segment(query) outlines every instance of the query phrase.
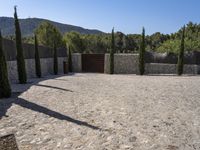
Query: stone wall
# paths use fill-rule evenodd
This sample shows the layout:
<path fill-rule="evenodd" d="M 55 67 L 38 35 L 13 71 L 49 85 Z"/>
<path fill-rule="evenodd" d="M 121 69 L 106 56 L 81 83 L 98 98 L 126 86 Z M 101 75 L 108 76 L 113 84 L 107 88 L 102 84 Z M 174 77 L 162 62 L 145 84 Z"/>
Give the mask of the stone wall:
<path fill-rule="evenodd" d="M 114 57 L 114 73 L 117 74 L 137 74 L 139 73 L 138 64 L 139 55 L 137 54 L 115 54 Z M 146 63 L 145 68 L 145 74 L 176 74 L 176 64 L 155 63 Z M 198 65 L 193 64 L 191 65 L 186 64 L 185 66 L 184 64 L 184 74 L 200 74 L 200 66 Z M 105 54 L 105 58 L 104 71 L 105 73 L 109 73 L 110 63 L 109 64 L 110 58 L 109 54 Z"/>
<path fill-rule="evenodd" d="M 41 65 L 42 76 L 46 76 L 52 74 L 53 74 L 53 58 L 42 58 L 40 59 Z M 14 59 L 14 61 L 7 61 L 7 63 L 9 79 L 12 82 L 18 82 L 18 76 L 17 67 L 17 63 Z M 35 71 L 35 60 L 33 59 L 25 59 L 26 67 L 27 77 L 28 79 L 37 77 L 36 76 Z M 58 60 L 58 71 L 60 74 L 63 73 L 63 61 L 66 61 L 66 57 L 59 57 Z"/>
<path fill-rule="evenodd" d="M 119 74 L 137 74 L 138 72 L 138 55 L 136 54 L 115 54 L 114 57 L 114 73 Z M 110 56 L 109 54 L 105 54 L 104 73 L 109 73 L 110 67 Z"/>
<path fill-rule="evenodd" d="M 166 64 L 152 63 L 148 63 L 147 65 L 146 63 L 145 70 L 145 74 L 176 74 L 177 70 L 176 64 Z M 186 74 L 199 74 L 200 72 L 200 66 L 198 65 L 184 65 L 183 73 Z"/>
<path fill-rule="evenodd" d="M 79 53 L 73 53 L 72 56 L 72 71 L 75 72 L 82 72 L 82 55 Z"/>
<path fill-rule="evenodd" d="M 145 54 L 145 57 L 146 63 L 156 63 L 173 64 L 177 64 L 178 59 L 177 54 L 173 53 L 160 53 L 151 51 L 147 51 Z M 184 64 L 189 64 L 189 65 L 193 64 L 200 65 L 200 52 L 198 51 L 193 51 L 189 52 L 185 52 L 184 55 Z"/>

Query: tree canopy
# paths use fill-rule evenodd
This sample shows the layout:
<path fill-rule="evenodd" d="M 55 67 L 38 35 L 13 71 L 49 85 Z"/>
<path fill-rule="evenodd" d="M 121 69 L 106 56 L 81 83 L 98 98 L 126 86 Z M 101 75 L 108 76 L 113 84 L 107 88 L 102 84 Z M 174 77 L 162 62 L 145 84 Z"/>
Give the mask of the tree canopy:
<path fill-rule="evenodd" d="M 81 53 L 84 52 L 85 49 L 82 37 L 81 37 L 80 33 L 73 31 L 72 32 L 66 33 L 65 34 L 63 38 L 67 45 L 71 47 L 71 49 L 73 52 L 77 52 Z"/>
<path fill-rule="evenodd" d="M 57 47 L 59 47 L 63 46 L 62 34 L 60 32 L 57 28 L 50 23 L 46 21 L 44 22 L 42 22 L 36 30 L 35 32 L 37 36 L 38 40 L 38 42 L 42 45 L 46 46 L 51 47 L 53 48 L 55 43 Z"/>
<path fill-rule="evenodd" d="M 93 34 L 81 34 L 74 31 L 68 32 L 62 35 L 56 27 L 52 25 L 48 22 L 44 22 L 37 28 L 36 32 L 38 37 L 39 44 L 52 47 L 55 39 L 56 43 L 60 43 L 57 45 L 66 45 L 66 42 L 71 48 L 72 52 L 89 53 L 109 53 L 109 49 L 111 48 L 111 33 Z M 149 50 L 157 52 L 169 52 L 178 53 L 181 38 L 182 28 L 175 33 L 169 34 L 164 34 L 157 32 L 151 35 L 145 35 L 146 43 L 146 50 Z M 139 52 L 141 34 L 125 34 L 121 32 L 115 32 L 114 37 L 115 35 L 115 47 L 117 53 L 132 53 Z M 190 22 L 186 25 L 185 32 L 185 51 L 200 51 L 200 24 Z M 28 43 L 34 43 L 34 37 L 22 37 L 23 42 Z M 10 36 L 6 37 L 13 40 L 15 37 Z"/>

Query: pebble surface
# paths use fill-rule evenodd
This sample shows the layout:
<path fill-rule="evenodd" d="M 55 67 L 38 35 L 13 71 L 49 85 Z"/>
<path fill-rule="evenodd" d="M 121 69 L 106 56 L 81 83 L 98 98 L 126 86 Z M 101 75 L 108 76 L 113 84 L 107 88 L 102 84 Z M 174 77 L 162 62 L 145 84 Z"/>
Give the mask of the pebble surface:
<path fill-rule="evenodd" d="M 22 92 L 22 93 L 9 99 L 0 99 L 0 136 L 14 133 L 20 150 L 71 150 L 75 149 L 80 150 L 177 150 L 200 150 L 200 76 L 147 76 L 125 75 L 115 75 L 80 73 L 72 75 L 60 76 L 51 76 L 40 79 L 32 79 L 29 84 L 25 85 L 13 84 L 12 88 L 14 92 Z"/>

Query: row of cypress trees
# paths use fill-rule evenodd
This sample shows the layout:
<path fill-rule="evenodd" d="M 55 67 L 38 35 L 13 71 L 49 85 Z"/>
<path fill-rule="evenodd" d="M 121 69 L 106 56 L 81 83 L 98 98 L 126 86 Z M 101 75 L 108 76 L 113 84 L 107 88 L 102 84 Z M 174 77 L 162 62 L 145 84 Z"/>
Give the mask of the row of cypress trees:
<path fill-rule="evenodd" d="M 144 26 L 142 30 L 142 31 L 140 47 L 139 56 L 139 73 L 140 75 L 144 75 L 145 71 L 145 31 Z M 181 40 L 180 50 L 178 55 L 177 70 L 177 75 L 181 75 L 183 74 L 184 60 L 184 47 L 185 31 L 185 25 L 183 28 Z M 114 33 L 114 29 L 113 27 L 112 32 L 111 44 L 110 57 L 110 74 L 114 74 L 114 61 L 115 45 Z"/>
<path fill-rule="evenodd" d="M 14 10 L 15 29 L 16 43 L 17 56 L 16 57 L 17 61 L 18 79 L 20 84 L 26 84 L 27 82 L 26 66 L 25 65 L 24 55 L 21 37 L 21 31 L 17 14 L 17 9 L 15 5 Z M 1 30 L 0 32 L 0 98 L 6 98 L 11 96 L 11 89 L 8 77 L 8 74 L 6 60 L 5 55 L 3 49 L 2 39 Z M 35 68 L 36 76 L 40 79 L 42 75 L 41 71 L 40 56 L 39 57 L 38 42 L 36 34 L 34 38 L 35 40 Z M 58 73 L 58 68 L 57 49 L 56 44 L 54 44 L 53 52 L 54 66 L 53 65 L 54 70 L 54 74 L 57 75 Z"/>
<path fill-rule="evenodd" d="M 17 59 L 18 75 L 19 83 L 21 84 L 25 84 L 27 82 L 27 78 L 25 64 L 23 50 L 21 39 L 21 32 L 19 22 L 18 20 L 16 6 L 14 7 L 15 11 L 14 15 L 15 21 L 15 26 L 16 32 L 15 30 L 16 37 L 16 41 L 17 55 Z M 39 78 L 41 78 L 42 75 L 41 70 L 40 57 L 39 55 L 38 42 L 36 34 L 34 38 L 35 42 L 35 68 L 36 76 Z M 58 73 L 58 66 L 57 49 L 56 45 L 55 43 L 53 49 L 53 53 L 54 67 L 53 65 L 54 70 L 54 74 L 57 75 Z"/>

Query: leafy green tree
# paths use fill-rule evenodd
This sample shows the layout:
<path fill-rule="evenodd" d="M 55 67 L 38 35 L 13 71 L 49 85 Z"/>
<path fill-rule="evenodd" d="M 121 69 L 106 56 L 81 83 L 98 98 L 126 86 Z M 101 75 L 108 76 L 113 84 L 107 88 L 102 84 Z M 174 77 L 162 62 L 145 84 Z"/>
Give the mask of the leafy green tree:
<path fill-rule="evenodd" d="M 53 47 L 54 53 L 54 74 L 57 75 L 58 73 L 58 63 L 57 52 L 57 48 L 55 43 L 54 45 L 54 49 Z"/>
<path fill-rule="evenodd" d="M 81 35 L 82 41 L 83 39 L 85 49 L 84 53 L 104 53 L 108 52 L 108 48 L 110 47 L 111 39 L 111 35 L 109 34 L 89 34 L 91 35 L 87 34 L 89 35 Z"/>
<path fill-rule="evenodd" d="M 145 29 L 143 28 L 142 32 L 142 36 L 140 48 L 139 57 L 139 71 L 140 75 L 143 75 L 145 71 L 145 62 L 144 58 L 145 52 Z"/>
<path fill-rule="evenodd" d="M 115 40 L 114 31 L 114 27 L 112 30 L 111 46 L 110 55 L 110 74 L 114 74 L 114 60 L 115 46 Z"/>
<path fill-rule="evenodd" d="M 176 39 L 172 40 L 169 40 L 165 41 L 162 45 L 161 43 L 161 47 L 160 45 L 156 50 L 157 52 L 166 53 L 164 52 L 170 53 L 171 52 L 177 54 L 179 50 L 180 46 L 180 40 Z"/>
<path fill-rule="evenodd" d="M 139 52 L 141 39 L 141 34 L 129 34 L 127 35 L 128 39 L 127 37 L 128 41 L 127 42 L 127 47 L 126 48 L 132 52 Z"/>
<path fill-rule="evenodd" d="M 35 34 L 35 64 L 36 76 L 39 78 L 41 78 L 41 69 L 40 58 L 39 54 L 38 45 L 37 37 Z"/>
<path fill-rule="evenodd" d="M 15 34 L 16 38 L 15 36 L 16 41 L 17 57 L 17 62 L 18 74 L 19 82 L 20 84 L 24 84 L 28 81 L 27 80 L 26 70 L 24 57 L 22 44 L 21 39 L 21 32 L 19 23 L 17 15 L 17 11 L 16 6 L 14 7 L 15 13 L 14 11 L 15 27 Z"/>
<path fill-rule="evenodd" d="M 64 43 L 62 39 L 62 35 L 58 29 L 53 25 L 49 22 L 45 21 L 44 23 L 43 21 L 35 31 L 36 34 L 38 39 L 38 42 L 43 45 L 46 46 L 53 48 L 55 43 L 57 47 L 61 47 L 65 44 Z"/>
<path fill-rule="evenodd" d="M 117 51 L 121 53 L 123 52 L 124 40 L 125 35 L 121 32 L 117 32 L 115 35 L 115 42 Z"/>
<path fill-rule="evenodd" d="M 11 96 L 11 88 L 9 83 L 8 76 L 7 67 L 6 60 L 3 49 L 2 43 L 2 39 L 1 30 L 0 33 L 0 98 L 7 98 Z"/>
<path fill-rule="evenodd" d="M 71 49 L 69 45 L 68 48 L 68 68 L 69 72 L 72 72 L 72 60 Z"/>
<path fill-rule="evenodd" d="M 184 42 L 185 46 L 184 47 L 184 51 L 188 52 L 189 51 L 199 51 L 200 49 L 200 24 L 195 24 L 191 22 L 190 22 L 186 25 L 185 30 L 185 37 Z M 173 52 L 177 54 L 179 53 L 181 40 L 182 36 L 182 33 L 183 29 L 181 28 L 178 32 L 174 33 L 169 36 L 171 38 L 169 38 L 159 45 L 155 50 L 159 52 Z"/>
<path fill-rule="evenodd" d="M 181 42 L 180 49 L 178 57 L 177 72 L 178 75 L 182 75 L 183 74 L 183 70 L 184 62 L 183 63 L 184 59 L 184 46 L 185 32 L 185 25 L 183 28 Z"/>
<path fill-rule="evenodd" d="M 69 43 L 67 44 L 72 48 L 70 49 L 74 52 L 83 53 L 85 49 L 84 43 L 82 38 L 81 37 L 80 33 L 73 31 L 72 32 L 66 33 L 65 32 L 64 39 L 65 43 Z"/>

